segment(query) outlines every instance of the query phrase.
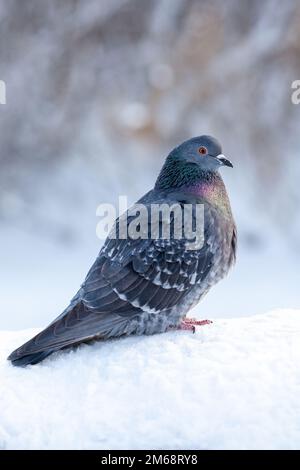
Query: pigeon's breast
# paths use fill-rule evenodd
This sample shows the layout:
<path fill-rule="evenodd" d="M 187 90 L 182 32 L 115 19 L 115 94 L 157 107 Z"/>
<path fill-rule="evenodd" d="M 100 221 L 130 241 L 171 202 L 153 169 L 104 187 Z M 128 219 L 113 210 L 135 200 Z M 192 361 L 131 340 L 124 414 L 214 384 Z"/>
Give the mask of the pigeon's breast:
<path fill-rule="evenodd" d="M 227 193 L 226 188 L 222 179 L 219 175 L 213 175 L 190 186 L 185 187 L 184 190 L 188 195 L 195 197 L 198 203 L 205 203 L 214 208 L 222 217 L 232 221 L 232 213 L 229 200 Z"/>

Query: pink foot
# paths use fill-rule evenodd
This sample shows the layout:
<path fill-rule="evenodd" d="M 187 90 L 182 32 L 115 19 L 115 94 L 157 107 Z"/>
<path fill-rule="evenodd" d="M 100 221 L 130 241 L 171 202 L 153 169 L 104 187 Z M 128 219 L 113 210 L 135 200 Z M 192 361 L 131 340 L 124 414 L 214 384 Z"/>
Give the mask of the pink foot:
<path fill-rule="evenodd" d="M 187 323 L 186 324 L 183 320 L 177 327 L 176 329 L 180 330 L 184 330 L 193 331 L 191 332 L 195 333 L 196 329 L 194 325 Z"/>
<path fill-rule="evenodd" d="M 192 318 L 185 318 L 185 319 L 181 321 L 181 322 L 176 328 L 176 329 L 181 330 L 185 330 L 192 331 L 194 334 L 196 330 L 196 326 L 201 326 L 205 325 L 210 324 L 213 322 L 209 320 L 199 320 Z"/>
<path fill-rule="evenodd" d="M 182 321 L 185 323 L 190 325 L 201 326 L 210 324 L 214 323 L 210 320 L 198 320 L 194 318 L 186 318 Z"/>

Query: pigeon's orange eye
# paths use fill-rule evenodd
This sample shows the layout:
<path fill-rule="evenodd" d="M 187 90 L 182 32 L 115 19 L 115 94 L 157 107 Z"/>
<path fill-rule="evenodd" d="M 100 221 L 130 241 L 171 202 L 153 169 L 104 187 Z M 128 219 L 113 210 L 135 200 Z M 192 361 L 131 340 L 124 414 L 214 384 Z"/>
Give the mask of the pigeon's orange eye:
<path fill-rule="evenodd" d="M 207 153 L 207 148 L 203 146 L 201 146 L 200 148 L 199 146 L 198 152 L 202 155 L 206 155 Z"/>

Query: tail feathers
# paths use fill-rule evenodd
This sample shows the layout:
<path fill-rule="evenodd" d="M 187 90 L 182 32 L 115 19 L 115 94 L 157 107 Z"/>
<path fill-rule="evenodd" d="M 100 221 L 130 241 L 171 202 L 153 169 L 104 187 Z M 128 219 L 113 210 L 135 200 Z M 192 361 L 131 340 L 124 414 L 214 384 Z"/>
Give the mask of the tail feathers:
<path fill-rule="evenodd" d="M 90 310 L 81 302 L 79 302 L 59 317 L 44 330 L 14 351 L 11 354 L 8 358 L 14 366 L 23 366 L 37 364 L 54 352 L 66 348 L 75 346 L 83 342 L 88 342 L 94 339 L 104 339 L 131 334 L 136 327 L 136 320 L 132 322 L 136 315 L 135 309 L 128 320 L 128 314 L 124 315 L 124 311 L 119 314 L 109 310 L 101 312 Z M 113 300 L 111 305 L 115 305 Z M 135 308 L 130 305 L 130 309 Z"/>
<path fill-rule="evenodd" d="M 16 349 L 8 358 L 8 360 L 10 360 L 14 366 L 23 367 L 36 364 L 42 361 L 47 357 L 52 354 L 53 351 L 49 350 L 47 351 L 43 351 L 35 353 L 22 355 L 18 355 Z"/>

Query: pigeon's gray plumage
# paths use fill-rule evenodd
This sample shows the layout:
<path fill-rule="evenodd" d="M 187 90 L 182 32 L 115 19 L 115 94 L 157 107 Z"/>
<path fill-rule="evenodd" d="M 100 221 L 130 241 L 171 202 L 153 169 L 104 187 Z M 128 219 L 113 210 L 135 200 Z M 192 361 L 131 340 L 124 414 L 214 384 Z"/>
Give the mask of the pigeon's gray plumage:
<path fill-rule="evenodd" d="M 222 154 L 220 145 L 213 137 L 201 136 L 186 141 L 169 154 L 158 178 L 155 187 L 138 202 L 146 207 L 149 215 L 153 204 L 179 204 L 183 211 L 187 203 L 193 207 L 193 222 L 195 218 L 195 204 L 204 204 L 204 241 L 202 246 L 196 249 L 188 249 L 186 239 L 151 237 L 135 239 L 108 238 L 80 289 L 66 310 L 48 327 L 9 356 L 14 365 L 25 365 L 39 362 L 55 351 L 94 339 L 105 339 L 134 334 L 151 334 L 164 332 L 173 327 L 177 327 L 186 316 L 187 312 L 196 304 L 214 284 L 224 277 L 235 260 L 236 244 L 236 230 L 226 190 L 218 170 L 222 165 L 233 166 Z M 118 236 L 121 221 L 117 220 L 115 229 Z M 171 222 L 171 234 L 176 220 L 174 213 Z M 131 223 L 133 215 L 129 215 L 127 224 Z M 150 218 L 147 233 L 151 233 Z M 162 219 L 158 225 L 161 229 Z"/>

